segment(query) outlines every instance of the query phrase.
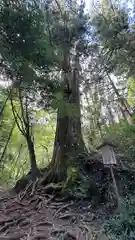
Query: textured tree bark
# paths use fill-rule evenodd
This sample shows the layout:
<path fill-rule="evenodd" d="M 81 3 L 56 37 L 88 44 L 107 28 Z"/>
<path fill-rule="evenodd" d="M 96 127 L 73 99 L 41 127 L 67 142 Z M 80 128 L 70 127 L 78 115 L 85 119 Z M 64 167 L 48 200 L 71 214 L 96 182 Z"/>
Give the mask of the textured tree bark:
<path fill-rule="evenodd" d="M 28 110 L 28 99 L 26 95 L 25 103 L 25 105 L 23 101 L 24 97 L 22 94 L 21 88 L 20 87 L 17 93 L 19 93 L 19 100 L 21 112 L 20 115 L 19 115 L 13 102 L 13 99 L 12 92 L 11 90 L 9 97 L 10 95 L 11 104 L 14 117 L 16 123 L 19 130 L 24 137 L 27 143 L 28 151 L 29 152 L 30 164 L 31 167 L 29 173 L 28 173 L 30 180 L 36 180 L 39 175 L 40 177 L 40 172 L 37 166 L 36 159 L 35 151 L 34 147 L 34 143 L 32 138 L 30 122 Z"/>
<path fill-rule="evenodd" d="M 114 124 L 115 122 L 113 114 L 111 109 L 109 105 L 107 106 L 108 114 L 109 124 Z"/>
<path fill-rule="evenodd" d="M 25 135 L 25 138 L 27 142 L 28 149 L 30 161 L 30 166 L 31 164 L 30 170 L 27 175 L 22 177 L 22 178 L 17 181 L 14 187 L 15 192 L 18 193 L 24 189 L 25 189 L 27 185 L 31 182 L 35 182 L 37 179 L 37 178 L 41 176 L 40 170 L 38 169 L 36 161 L 36 157 L 35 153 L 34 144 L 32 139 L 30 135 Z"/>
<path fill-rule="evenodd" d="M 66 171 L 68 163 L 69 155 L 74 151 L 76 151 L 76 155 L 79 149 L 84 150 L 85 146 L 83 140 L 81 130 L 81 121 L 80 104 L 79 81 L 79 72 L 78 68 L 79 64 L 79 56 L 76 51 L 76 53 L 73 60 L 74 61 L 74 65 L 71 69 L 70 63 L 69 56 L 67 53 L 65 56 L 63 66 L 64 66 L 63 70 L 64 74 L 64 85 L 63 104 L 68 104 L 69 110 L 70 112 L 70 108 L 73 113 L 73 115 L 72 116 L 66 112 L 66 113 L 61 110 L 61 108 L 58 109 L 57 120 L 56 131 L 52 161 L 51 160 L 50 168 L 53 172 L 53 176 L 59 181 L 64 179 L 66 176 Z M 74 110 L 73 112 L 73 108 L 74 106 Z"/>
<path fill-rule="evenodd" d="M 34 147 L 34 143 L 33 142 L 30 135 L 27 135 L 26 137 L 29 154 L 30 162 L 31 167 L 30 170 L 31 179 L 34 180 L 40 175 L 40 172 L 37 166 L 36 159 L 35 151 Z"/>

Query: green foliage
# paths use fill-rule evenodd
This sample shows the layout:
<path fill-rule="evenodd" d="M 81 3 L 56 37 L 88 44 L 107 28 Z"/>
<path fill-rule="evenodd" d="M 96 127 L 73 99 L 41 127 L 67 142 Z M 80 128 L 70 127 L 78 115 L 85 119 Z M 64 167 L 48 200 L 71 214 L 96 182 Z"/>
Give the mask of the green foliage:
<path fill-rule="evenodd" d="M 0 163 L 0 184 L 4 184 L 6 182 L 12 184 L 16 182 L 16 180 L 20 179 L 22 175 L 26 175 L 30 166 L 28 158 L 28 151 L 25 139 L 23 137 L 18 129 L 17 125 L 15 125 L 9 142 L 5 153 L 3 158 Z M 39 167 L 43 167 L 50 161 L 52 154 L 54 137 L 55 135 L 55 126 L 56 118 L 55 114 L 54 114 L 39 110 L 38 109 L 35 116 L 35 120 L 38 122 L 32 125 L 33 133 L 35 140 L 35 150 L 37 158 L 37 163 Z M 1 121 L 0 128 L 1 129 L 0 134 L 0 159 L 10 131 L 14 122 L 12 110 L 11 106 L 10 101 L 8 101 L 4 110 Z M 18 102 L 14 101 L 15 106 L 17 110 L 19 109 Z M 43 118 L 44 120 L 48 119 L 47 123 L 46 121 L 42 122 Z"/>
<path fill-rule="evenodd" d="M 64 69 L 63 59 L 67 57 L 76 40 L 78 41 L 85 31 L 83 28 L 86 19 L 83 16 L 83 6 L 76 5 L 76 11 L 69 12 L 64 10 L 62 14 L 60 10 L 56 6 L 52 7 L 47 3 L 46 7 L 42 9 L 40 4 L 33 0 L 32 1 L 22 0 L 17 1 L 11 0 L 6 0 L 1 2 L 0 11 L 0 19 L 1 23 L 0 30 L 1 39 L 0 46 L 0 50 L 3 70 L 6 77 L 8 73 L 13 83 L 13 87 L 22 92 L 28 93 L 31 98 L 31 102 L 37 103 L 46 110 L 49 106 L 55 109 L 60 109 L 61 114 L 73 116 L 77 114 L 76 106 L 73 104 L 63 104 L 63 94 L 61 97 L 62 88 L 60 88 L 60 93 L 56 94 L 55 89 L 54 85 L 61 86 L 61 82 L 65 80 L 63 80 L 59 73 L 61 69 L 66 73 L 68 69 Z M 53 119 L 49 119 L 49 123 L 43 126 L 35 124 L 30 128 L 26 127 L 28 129 L 27 134 L 32 130 L 32 135 L 37 159 L 37 164 L 41 166 L 41 160 L 46 162 L 46 155 L 49 162 L 52 151 L 55 127 L 55 121 L 50 121 Z M 20 141 L 23 145 L 22 154 L 26 149 L 26 145 L 23 138 L 15 126 L 15 130 L 13 132 L 11 140 L 7 148 L 11 148 L 10 160 L 13 160 L 11 154 L 16 153 L 16 149 L 18 149 L 18 142 Z M 23 101 L 22 105 L 23 113 L 21 117 L 24 115 L 22 126 L 27 118 L 25 108 L 25 104 Z M 14 100 L 15 107 L 18 109 L 17 93 L 13 94 L 16 102 Z M 50 127 L 50 122 L 53 122 L 53 128 Z M 53 85 L 55 79 L 59 83 Z M 9 163 L 8 157 L 5 162 Z M 27 136 L 20 130 L 25 137 Z M 37 105 L 34 107 L 34 111 L 36 109 Z M 52 100 L 54 95 L 54 103 Z M 18 122 L 22 122 L 20 118 Z M 48 16 L 48 9 L 49 11 L 49 19 Z M 40 118 L 39 113 L 37 117 Z"/>
<path fill-rule="evenodd" d="M 112 142 L 116 145 L 119 152 L 124 154 L 126 159 L 128 159 L 128 166 L 129 164 L 129 167 L 132 162 L 134 165 L 135 154 L 135 150 L 134 146 L 135 140 L 135 128 L 124 121 L 119 122 L 121 123 L 117 123 L 113 125 L 109 126 L 107 136 L 108 139 L 112 140 Z M 121 160 L 124 161 L 124 159 Z"/>
<path fill-rule="evenodd" d="M 52 108 L 55 109 L 59 109 L 59 110 L 61 117 L 66 116 L 72 117 L 74 118 L 78 117 L 78 111 L 77 104 L 73 103 L 69 103 L 65 101 L 63 101 L 64 95 L 63 97 L 64 93 L 63 95 L 62 91 L 56 91 L 53 95 L 53 99 L 51 105 Z"/>
<path fill-rule="evenodd" d="M 68 189 L 68 193 L 69 195 L 78 199 L 84 199 L 88 197 L 88 190 L 90 187 L 91 186 L 87 183 L 89 182 L 87 177 L 85 177 L 82 175 L 80 175 L 79 169 L 77 169 L 73 167 L 69 167 L 67 171 L 67 179 L 65 184 L 65 188 Z"/>
<path fill-rule="evenodd" d="M 96 204 L 98 201 L 99 195 L 98 186 L 96 182 L 92 176 L 91 175 L 89 176 L 87 172 L 84 170 L 84 166 L 85 164 L 89 159 L 89 155 L 84 152 L 80 152 L 79 149 L 77 150 L 72 152 L 72 154 L 70 154 L 69 166 L 67 170 L 67 177 L 66 181 L 65 186 L 68 191 L 68 194 L 73 197 L 79 199 L 85 199 L 89 198 L 92 202 Z"/>
<path fill-rule="evenodd" d="M 35 149 L 37 158 L 37 162 L 40 167 L 49 163 L 50 162 L 53 150 L 53 144 L 55 136 L 56 120 L 56 115 L 53 113 L 46 112 L 42 110 L 41 110 L 36 113 L 35 118 L 35 119 L 40 122 L 36 124 L 33 124 L 33 130 L 35 141 Z M 44 120 L 44 123 L 42 123 L 42 120 Z"/>
<path fill-rule="evenodd" d="M 52 57 L 50 62 L 51 49 L 51 45 L 49 49 L 49 40 L 47 36 L 44 32 L 44 17 L 42 11 L 36 2 L 31 0 L 31 4 L 27 4 L 27 1 L 19 1 L 19 3 L 13 4 L 10 3 L 14 1 L 5 0 L 1 7 L 0 11 L 1 31 L 1 49 L 2 57 L 7 60 L 11 63 L 17 60 L 22 63 L 24 59 L 30 63 L 40 66 L 44 66 L 49 63 L 52 63 Z"/>
<path fill-rule="evenodd" d="M 15 88 L 21 85 L 26 87 L 24 88 L 30 91 L 31 86 L 35 91 L 34 86 L 43 88 L 48 86 L 48 78 L 47 73 L 49 68 L 51 68 L 59 63 L 59 56 L 56 50 L 55 44 L 51 44 L 47 31 L 45 30 L 47 27 L 42 9 L 41 10 L 40 5 L 33 0 L 29 2 L 28 0 L 23 1 L 21 0 L 15 3 L 15 1 L 11 0 L 6 0 L 1 2 L 0 11 L 0 20 L 1 24 L 0 29 L 0 33 L 1 37 L 0 46 L 1 59 L 4 64 L 3 67 L 5 71 L 10 77 L 11 81 L 13 80 Z M 26 86 L 29 86 L 29 90 Z M 14 80 L 12 79 L 14 75 Z M 53 83 L 50 84 L 53 85 Z"/>
<path fill-rule="evenodd" d="M 82 164 L 81 160 L 83 160 L 80 158 L 84 158 L 84 154 L 83 153 L 79 153 L 79 149 L 76 153 L 76 150 L 69 154 L 69 161 L 67 171 L 67 176 L 66 181 L 64 185 L 64 189 L 68 191 L 66 192 L 71 196 L 78 199 L 84 199 L 88 197 L 88 191 L 90 187 L 90 183 L 89 179 L 87 175 L 81 171 Z"/>
<path fill-rule="evenodd" d="M 92 25 L 94 26 L 95 30 L 94 36 L 96 36 L 96 40 L 98 40 L 98 45 L 101 50 L 101 58 L 103 58 L 107 68 L 108 72 L 112 72 L 120 76 L 123 74 L 128 74 L 128 76 L 134 76 L 135 71 L 134 70 L 135 59 L 134 48 L 134 42 L 135 32 L 129 29 L 128 14 L 128 9 L 115 6 L 115 2 L 113 3 L 110 8 L 110 5 L 105 3 L 104 9 L 99 7 L 98 11 L 95 14 L 93 19 L 92 20 Z"/>
<path fill-rule="evenodd" d="M 116 240 L 134 240 L 135 238 L 135 209 L 133 204 L 131 204 L 131 201 L 126 201 L 128 202 L 125 202 L 121 211 L 121 213 L 112 217 L 105 223 L 104 227 L 109 237 L 109 239 Z"/>
<path fill-rule="evenodd" d="M 130 77 L 128 81 L 128 102 L 133 108 L 135 105 L 135 78 L 134 77 Z"/>

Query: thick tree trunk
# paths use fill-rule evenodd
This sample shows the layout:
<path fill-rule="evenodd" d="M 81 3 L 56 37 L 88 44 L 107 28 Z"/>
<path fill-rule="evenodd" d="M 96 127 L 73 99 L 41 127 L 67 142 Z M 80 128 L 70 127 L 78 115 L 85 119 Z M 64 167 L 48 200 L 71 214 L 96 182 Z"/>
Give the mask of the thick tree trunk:
<path fill-rule="evenodd" d="M 64 60 L 64 66 L 67 67 L 63 69 L 64 73 L 64 88 L 65 90 L 63 96 L 63 103 L 66 109 L 67 104 L 68 105 L 67 110 L 68 108 L 68 114 L 66 110 L 63 115 L 63 112 L 60 107 L 58 110 L 57 119 L 56 132 L 54 146 L 52 161 L 51 160 L 50 168 L 53 175 L 52 178 L 54 177 L 56 181 L 64 180 L 62 179 L 66 178 L 66 171 L 68 163 L 69 155 L 70 155 L 74 152 L 73 151 L 77 153 L 79 149 L 84 150 L 85 146 L 83 140 L 81 130 L 81 123 L 80 116 L 81 118 L 80 109 L 80 102 L 79 85 L 78 66 L 77 66 L 79 59 L 79 55 L 78 57 L 77 53 L 74 59 L 74 66 L 72 72 L 70 67 L 69 58 L 66 54 L 66 56 Z M 72 117 L 70 113 L 70 112 L 72 112 Z M 74 107 L 74 112 L 73 110 Z"/>
<path fill-rule="evenodd" d="M 76 156 L 78 151 L 84 149 L 84 143 L 82 138 L 80 125 L 78 121 L 73 118 L 68 116 L 62 117 L 61 118 L 60 113 L 58 113 L 57 122 L 55 139 L 54 146 L 52 161 L 50 166 L 54 169 L 54 177 L 55 175 L 56 179 L 61 180 L 65 177 L 66 177 L 66 171 L 68 163 L 68 159 L 70 155 L 72 155 L 73 152 L 76 152 Z"/>

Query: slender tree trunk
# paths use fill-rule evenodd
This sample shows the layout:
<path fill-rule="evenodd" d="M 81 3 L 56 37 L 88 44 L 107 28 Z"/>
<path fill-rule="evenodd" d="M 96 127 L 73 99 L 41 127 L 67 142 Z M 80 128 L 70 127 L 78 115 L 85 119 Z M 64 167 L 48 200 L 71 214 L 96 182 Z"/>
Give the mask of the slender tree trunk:
<path fill-rule="evenodd" d="M 12 92 L 10 93 L 11 97 L 10 95 L 12 109 L 15 120 L 16 123 L 19 130 L 22 134 L 26 140 L 29 154 L 30 161 L 30 165 L 31 167 L 29 173 L 31 175 L 31 179 L 34 180 L 40 175 L 40 172 L 37 166 L 36 159 L 35 151 L 34 147 L 34 143 L 32 139 L 32 135 L 31 131 L 29 115 L 28 110 L 28 98 L 26 94 L 25 99 L 25 105 L 23 101 L 24 99 L 23 92 L 22 94 L 21 89 L 20 87 L 18 92 L 19 94 L 20 109 L 21 111 L 20 116 L 17 112 L 13 103 L 12 95 L 11 94 Z"/>
<path fill-rule="evenodd" d="M 29 154 L 31 168 L 30 169 L 31 176 L 34 180 L 39 174 L 39 170 L 37 166 L 36 159 L 35 150 L 34 148 L 34 144 L 32 140 L 30 135 L 27 135 L 26 137 L 27 143 Z"/>
<path fill-rule="evenodd" d="M 115 122 L 113 114 L 111 109 L 109 105 L 108 107 L 107 105 L 108 115 L 109 124 L 114 124 Z"/>
<path fill-rule="evenodd" d="M 3 106 L 1 108 L 0 113 L 0 117 L 1 117 L 6 106 L 7 102 L 9 98 L 8 96 L 3 104 Z"/>

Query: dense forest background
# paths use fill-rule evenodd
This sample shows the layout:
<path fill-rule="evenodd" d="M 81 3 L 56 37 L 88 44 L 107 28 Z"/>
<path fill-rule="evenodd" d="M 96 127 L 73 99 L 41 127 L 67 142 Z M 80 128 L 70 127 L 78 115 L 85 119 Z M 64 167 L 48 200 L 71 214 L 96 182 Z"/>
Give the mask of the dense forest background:
<path fill-rule="evenodd" d="M 117 203 L 109 168 L 103 165 L 101 153 L 98 147 L 106 140 L 113 144 L 118 166 L 114 166 L 114 171 L 120 195 L 128 209 L 125 216 L 114 217 L 108 231 L 116 233 L 118 239 L 134 239 L 135 228 L 134 211 L 135 161 L 135 6 L 133 1 L 107 0 L 94 1 L 88 11 L 84 1 L 46 0 L 37 1 L 33 0 L 0 0 L 0 123 L 0 185 L 6 187 L 14 187 L 17 192 L 23 190 L 29 182 L 47 185 L 53 183 L 53 189 L 59 186 L 60 192 L 76 199 L 90 199 L 93 205 L 108 204 L 110 208 L 115 208 Z"/>
<path fill-rule="evenodd" d="M 46 2 L 42 1 L 37 3 L 34 1 L 7 1 L 1 1 L 0 10 L 1 25 L 0 30 L 1 39 L 0 43 L 1 59 L 0 67 L 1 69 L 1 92 L 0 96 L 1 108 L 0 140 L 1 146 L 0 150 L 1 154 L 0 161 L 1 165 L 0 172 L 1 183 L 5 185 L 5 182 L 13 184 L 23 175 L 27 174 L 29 169 L 36 172 L 35 168 L 42 168 L 48 165 L 51 167 L 56 164 L 60 173 L 68 164 L 68 158 L 80 152 L 86 152 L 90 155 L 102 141 L 106 137 L 116 144 L 118 152 L 124 156 L 122 161 L 129 159 L 126 163 L 131 167 L 134 163 L 134 107 L 135 103 L 134 96 L 134 33 L 134 7 L 130 2 L 116 1 L 102 1 L 93 4 L 92 8 L 86 12 L 84 1 L 78 4 L 74 1 L 68 3 L 53 1 Z"/>

